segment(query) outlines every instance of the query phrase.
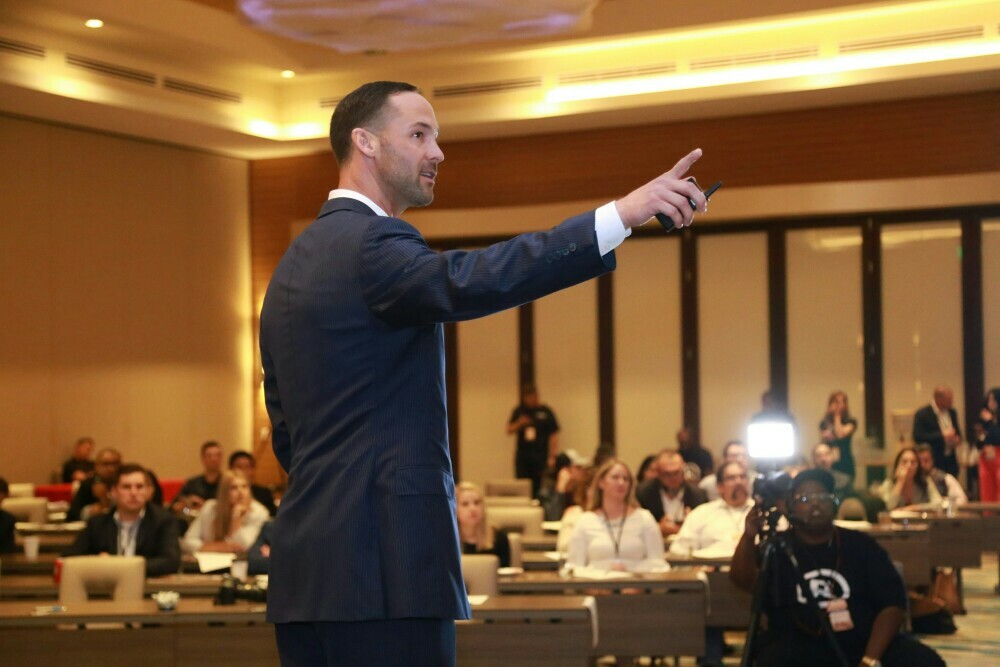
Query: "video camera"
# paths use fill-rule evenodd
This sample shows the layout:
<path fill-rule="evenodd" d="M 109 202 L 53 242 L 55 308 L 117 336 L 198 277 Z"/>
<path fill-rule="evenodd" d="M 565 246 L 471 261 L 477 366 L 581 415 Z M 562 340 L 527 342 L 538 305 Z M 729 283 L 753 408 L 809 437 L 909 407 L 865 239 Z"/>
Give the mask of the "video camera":
<path fill-rule="evenodd" d="M 748 454 L 756 463 L 760 473 L 754 481 L 752 493 L 765 517 L 762 531 L 770 532 L 774 530 L 781 515 L 787 512 L 786 499 L 791 489 L 792 479 L 790 475 L 780 470 L 781 464 L 792 460 L 795 451 L 794 428 L 790 421 L 775 420 L 752 422 L 748 428 Z"/>

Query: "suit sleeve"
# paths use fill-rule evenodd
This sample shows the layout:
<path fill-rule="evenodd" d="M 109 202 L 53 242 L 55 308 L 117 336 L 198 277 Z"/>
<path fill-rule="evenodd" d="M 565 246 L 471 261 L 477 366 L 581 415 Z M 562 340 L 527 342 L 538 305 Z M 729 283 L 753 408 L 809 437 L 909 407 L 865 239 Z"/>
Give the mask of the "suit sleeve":
<path fill-rule="evenodd" d="M 149 577 L 177 573 L 180 567 L 180 550 L 177 523 L 173 516 L 164 516 L 156 525 L 154 538 L 156 543 L 155 556 L 146 558 L 146 576 Z"/>
<path fill-rule="evenodd" d="M 95 541 L 93 533 L 95 529 L 94 522 L 88 521 L 84 530 L 79 533 L 74 541 L 61 555 L 65 556 L 94 555 L 99 552 L 93 550 L 92 545 Z"/>
<path fill-rule="evenodd" d="M 473 319 L 516 306 L 605 273 L 615 268 L 614 253 L 599 255 L 592 211 L 568 220 L 549 231 L 524 234 L 481 250 L 436 252 L 430 249 L 418 231 L 406 222 L 395 218 L 377 218 L 369 227 L 361 246 L 362 286 L 365 299 L 374 314 L 395 326 L 410 326 Z"/>
<path fill-rule="evenodd" d="M 276 376 L 271 358 L 261 345 L 261 352 L 262 363 L 264 370 L 264 390 L 266 409 L 272 425 L 272 448 L 279 463 L 286 472 L 290 471 L 291 463 L 291 440 L 280 397 Z"/>

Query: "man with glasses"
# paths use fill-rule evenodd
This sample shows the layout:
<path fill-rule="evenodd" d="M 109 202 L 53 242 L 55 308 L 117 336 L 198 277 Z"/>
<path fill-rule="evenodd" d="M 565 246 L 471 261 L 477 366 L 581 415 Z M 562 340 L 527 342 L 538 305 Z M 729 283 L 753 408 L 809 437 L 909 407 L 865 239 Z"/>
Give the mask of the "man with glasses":
<path fill-rule="evenodd" d="M 753 506 L 749 491 L 749 478 L 747 469 L 742 463 L 731 461 L 722 464 L 716 473 L 718 498 L 700 505 L 690 512 L 670 547 L 671 554 L 690 555 L 697 550 L 721 556 L 733 553 L 743 533 L 747 514 Z M 709 627 L 705 630 L 706 652 L 698 660 L 699 667 L 716 667 L 722 665 L 724 644 L 722 628 Z"/>
<path fill-rule="evenodd" d="M 639 484 L 636 494 L 637 500 L 643 508 L 649 511 L 657 521 L 663 536 L 677 534 L 690 511 L 708 500 L 701 490 L 685 481 L 684 476 L 684 459 L 676 450 L 664 449 L 657 457 L 658 477 Z"/>
<path fill-rule="evenodd" d="M 67 515 L 67 520 L 76 521 L 107 512 L 111 506 L 110 490 L 122 459 L 120 452 L 110 448 L 104 448 L 97 455 L 95 465 L 95 474 L 81 482 L 72 500 Z"/>
<path fill-rule="evenodd" d="M 794 478 L 788 500 L 788 516 L 791 527 L 782 538 L 790 542 L 803 575 L 833 630 L 835 638 L 849 664 L 871 667 L 914 665 L 933 667 L 945 664 L 934 651 L 910 637 L 900 634 L 906 602 L 904 584 L 888 555 L 874 540 L 862 533 L 837 527 L 833 523 L 837 510 L 833 477 L 826 470 L 813 469 L 802 472 Z M 764 606 L 767 617 L 767 631 L 758 638 L 757 666 L 834 666 L 839 664 L 823 633 L 820 620 L 808 606 L 787 557 L 779 549 L 774 559 Z M 758 572 L 755 538 L 763 521 L 759 508 L 755 507 L 747 515 L 745 530 L 732 560 L 731 577 L 735 585 L 749 591 L 753 590 Z"/>

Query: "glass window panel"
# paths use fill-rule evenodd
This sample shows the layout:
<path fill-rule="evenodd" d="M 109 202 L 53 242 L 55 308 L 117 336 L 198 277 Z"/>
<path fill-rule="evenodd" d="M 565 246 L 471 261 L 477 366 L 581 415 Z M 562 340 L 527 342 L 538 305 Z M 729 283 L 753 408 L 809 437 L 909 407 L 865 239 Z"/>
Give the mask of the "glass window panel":
<path fill-rule="evenodd" d="M 893 410 L 914 410 L 929 403 L 934 387 L 941 384 L 950 385 L 954 391 L 956 408 L 961 416 L 964 407 L 961 281 L 961 231 L 959 222 L 935 222 L 931 223 L 885 226 L 882 231 L 882 267 L 883 347 L 885 395 L 885 432 L 887 441 L 896 437 L 891 418 Z M 886 457 L 892 456 L 893 448 L 887 448 Z"/>
<path fill-rule="evenodd" d="M 614 273 L 615 361 L 616 441 L 619 456 L 636 468 L 644 457 L 674 443 L 674 434 L 682 420 L 682 391 L 680 299 L 680 241 L 675 237 L 625 242 L 617 251 L 618 267 Z"/>
<path fill-rule="evenodd" d="M 983 227 L 983 291 L 984 313 L 984 375 L 987 388 L 1000 386 L 1000 219 L 984 220 Z M 969 397 L 979 399 L 983 397 Z"/>
<path fill-rule="evenodd" d="M 813 445 L 819 441 L 819 422 L 823 419 L 830 393 L 838 389 L 847 393 L 850 412 L 860 422 L 851 445 L 859 472 L 863 472 L 864 400 L 863 317 L 860 228 L 817 229 L 789 232 L 786 238 L 787 276 L 789 381 L 789 410 L 797 417 L 801 452 L 809 457 Z"/>
<path fill-rule="evenodd" d="M 735 438 L 745 439 L 749 418 L 761 409 L 760 396 L 770 385 L 768 320 L 767 246 L 765 233 L 747 233 L 698 238 L 698 261 L 699 359 L 700 376 L 702 443 L 718 459 L 725 441 Z"/>

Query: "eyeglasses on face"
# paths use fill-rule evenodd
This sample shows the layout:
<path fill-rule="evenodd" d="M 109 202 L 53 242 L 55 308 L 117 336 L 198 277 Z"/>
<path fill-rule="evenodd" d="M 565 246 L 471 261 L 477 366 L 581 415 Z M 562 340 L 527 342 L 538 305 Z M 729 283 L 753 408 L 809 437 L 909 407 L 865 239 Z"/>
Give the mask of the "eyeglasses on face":
<path fill-rule="evenodd" d="M 835 498 L 834 494 L 828 493 L 813 493 L 811 494 L 804 494 L 795 496 L 791 499 L 796 503 L 805 504 L 812 502 L 823 504 L 831 504 L 834 502 Z"/>

